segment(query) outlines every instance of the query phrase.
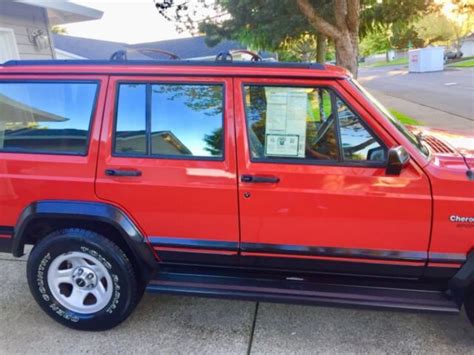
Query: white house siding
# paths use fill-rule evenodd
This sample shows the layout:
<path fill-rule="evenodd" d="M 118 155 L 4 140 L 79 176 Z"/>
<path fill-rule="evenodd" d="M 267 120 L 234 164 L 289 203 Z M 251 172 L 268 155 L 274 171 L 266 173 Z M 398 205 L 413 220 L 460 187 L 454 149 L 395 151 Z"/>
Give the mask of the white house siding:
<path fill-rule="evenodd" d="M 46 9 L 25 4 L 8 1 L 4 1 L 0 0 L 0 28 L 9 28 L 13 30 L 15 35 L 20 59 L 53 59 L 55 56 L 49 30 L 49 21 L 47 15 Z M 28 33 L 28 29 L 33 30 L 40 29 L 48 36 L 49 44 L 45 49 L 39 49 L 29 40 Z"/>
<path fill-rule="evenodd" d="M 466 39 L 462 44 L 461 48 L 461 52 L 462 52 L 464 57 L 469 57 L 474 56 L 474 38 Z"/>

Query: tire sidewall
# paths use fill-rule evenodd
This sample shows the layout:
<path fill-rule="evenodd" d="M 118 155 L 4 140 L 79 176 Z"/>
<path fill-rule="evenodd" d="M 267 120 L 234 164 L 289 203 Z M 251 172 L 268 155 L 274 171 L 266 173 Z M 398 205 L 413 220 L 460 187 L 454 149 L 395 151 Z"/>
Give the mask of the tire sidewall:
<path fill-rule="evenodd" d="M 79 235 L 69 233 L 65 234 L 60 233 L 54 235 L 38 244 L 32 251 L 27 266 L 28 283 L 32 294 L 43 310 L 55 320 L 71 328 L 87 330 L 107 329 L 117 324 L 127 317 L 134 297 L 133 292 L 136 288 L 134 281 L 127 273 L 124 263 L 129 261 L 104 247 L 100 239 L 106 239 L 94 233 L 85 238 Z M 113 290 L 111 299 L 103 309 L 97 312 L 89 314 L 77 313 L 66 308 L 57 301 L 52 294 L 48 282 L 48 272 L 52 262 L 55 258 L 65 253 L 75 251 L 89 254 L 101 262 L 108 271 L 111 277 Z"/>

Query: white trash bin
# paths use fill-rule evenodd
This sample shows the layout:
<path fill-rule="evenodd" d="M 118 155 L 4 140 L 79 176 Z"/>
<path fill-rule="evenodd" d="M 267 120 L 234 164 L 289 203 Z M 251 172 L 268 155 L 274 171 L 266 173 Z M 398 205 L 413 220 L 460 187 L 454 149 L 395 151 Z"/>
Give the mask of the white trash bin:
<path fill-rule="evenodd" d="M 427 72 L 442 71 L 444 68 L 444 47 L 428 47 L 426 48 L 410 50 L 408 54 L 409 54 L 409 72 L 419 72 L 417 73 Z"/>

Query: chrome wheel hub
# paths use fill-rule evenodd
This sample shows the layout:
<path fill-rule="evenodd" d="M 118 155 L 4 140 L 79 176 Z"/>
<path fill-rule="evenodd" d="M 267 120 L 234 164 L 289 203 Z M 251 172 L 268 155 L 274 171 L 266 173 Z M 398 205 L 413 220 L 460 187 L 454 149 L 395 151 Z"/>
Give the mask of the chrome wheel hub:
<path fill-rule="evenodd" d="M 111 276 L 107 268 L 95 257 L 83 252 L 71 252 L 60 255 L 53 260 L 48 270 L 47 279 L 49 288 L 53 296 L 63 307 L 74 312 L 84 314 L 89 314 L 97 312 L 101 310 L 110 302 L 113 292 L 113 284 Z"/>

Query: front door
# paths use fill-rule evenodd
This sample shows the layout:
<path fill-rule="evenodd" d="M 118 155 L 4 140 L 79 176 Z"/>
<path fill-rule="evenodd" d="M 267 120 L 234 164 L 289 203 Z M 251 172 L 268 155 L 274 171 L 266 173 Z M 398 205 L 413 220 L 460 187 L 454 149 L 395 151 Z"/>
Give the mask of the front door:
<path fill-rule="evenodd" d="M 397 145 L 355 100 L 349 98 L 342 85 L 334 81 L 268 80 L 253 78 L 242 78 L 235 81 L 235 87 L 240 89 L 235 97 L 236 106 L 242 262 L 256 266 L 368 274 L 420 275 L 426 262 L 430 231 L 431 205 L 429 182 L 420 168 L 413 162 L 398 176 L 388 176 L 385 171 L 387 148 Z"/>
<path fill-rule="evenodd" d="M 96 188 L 99 197 L 121 207 L 135 220 L 147 236 L 162 260 L 210 261 L 215 259 L 210 254 L 225 256 L 237 256 L 239 237 L 235 144 L 233 112 L 232 81 L 224 78 L 170 77 L 128 77 L 112 77 L 109 86 L 105 118 L 102 131 Z"/>

